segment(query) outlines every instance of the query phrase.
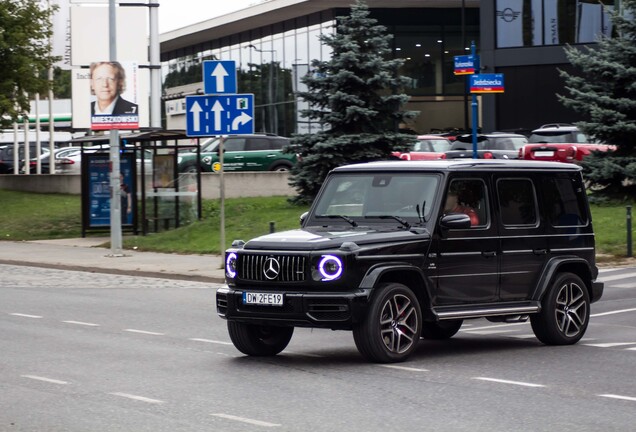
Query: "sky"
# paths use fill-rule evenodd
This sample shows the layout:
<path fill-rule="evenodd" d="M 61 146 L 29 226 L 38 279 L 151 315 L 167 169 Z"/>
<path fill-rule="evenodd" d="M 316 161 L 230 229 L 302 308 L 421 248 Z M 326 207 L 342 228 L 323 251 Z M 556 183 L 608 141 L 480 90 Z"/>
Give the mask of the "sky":
<path fill-rule="evenodd" d="M 159 32 L 162 33 L 173 30 L 233 12 L 262 2 L 262 0 L 157 0 L 160 5 L 159 10 Z"/>

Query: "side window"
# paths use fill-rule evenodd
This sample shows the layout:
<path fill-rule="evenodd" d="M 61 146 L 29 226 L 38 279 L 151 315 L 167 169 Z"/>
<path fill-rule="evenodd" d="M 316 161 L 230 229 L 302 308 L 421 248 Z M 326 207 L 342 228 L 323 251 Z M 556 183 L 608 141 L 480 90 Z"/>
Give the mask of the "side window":
<path fill-rule="evenodd" d="M 259 151 L 269 150 L 269 140 L 265 138 L 252 138 L 248 140 L 246 150 Z"/>
<path fill-rule="evenodd" d="M 497 183 L 497 189 L 499 200 L 499 205 L 502 224 L 507 227 L 524 226 L 535 226 L 538 224 L 536 195 L 533 183 L 528 179 L 499 179 Z"/>
<path fill-rule="evenodd" d="M 288 146 L 288 140 L 284 139 L 270 139 L 269 141 L 268 139 L 269 145 L 269 149 L 275 150 L 279 150 L 283 149 L 287 144 Z"/>
<path fill-rule="evenodd" d="M 559 227 L 584 226 L 588 224 L 584 190 L 579 180 L 572 178 L 549 178 L 544 181 L 545 186 L 543 194 L 545 198 L 545 202 L 548 218 L 552 226 Z"/>
<path fill-rule="evenodd" d="M 225 141 L 224 146 L 224 150 L 227 152 L 240 151 L 244 151 L 245 149 L 245 138 L 230 138 Z"/>
<path fill-rule="evenodd" d="M 456 179 L 452 180 L 447 191 L 444 212 L 445 214 L 452 213 L 463 213 L 468 215 L 471 220 L 471 228 L 488 226 L 489 220 L 486 190 L 484 182 L 480 179 Z"/>

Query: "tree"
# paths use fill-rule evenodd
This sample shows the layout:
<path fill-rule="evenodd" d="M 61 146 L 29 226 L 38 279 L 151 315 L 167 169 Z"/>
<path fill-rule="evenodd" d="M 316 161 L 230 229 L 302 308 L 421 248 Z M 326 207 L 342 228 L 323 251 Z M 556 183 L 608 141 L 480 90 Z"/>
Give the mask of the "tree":
<path fill-rule="evenodd" d="M 40 8 L 40 2 L 29 0 L 1 0 L 0 5 L 0 56 L 0 127 L 8 127 L 23 114 L 28 113 L 29 107 L 30 94 L 47 92 L 50 84 L 46 78 L 46 70 L 58 59 L 50 56 L 49 38 L 52 33 L 52 26 L 50 17 L 55 8 L 46 9 Z"/>
<path fill-rule="evenodd" d="M 404 150 L 412 143 L 413 137 L 398 132 L 398 127 L 405 119 L 414 117 L 415 113 L 400 110 L 409 97 L 399 92 L 405 83 L 396 73 L 404 61 L 400 59 L 391 59 L 390 41 L 392 36 L 370 16 L 369 8 L 360 0 L 351 7 L 351 15 L 337 17 L 336 33 L 329 35 L 321 35 L 320 40 L 332 49 L 332 58 L 327 61 L 312 60 L 310 74 L 302 78 L 308 90 L 297 95 L 309 103 L 309 109 L 300 112 L 311 120 L 317 120 L 323 128 L 319 133 L 294 136 L 289 150 L 301 154 L 301 161 L 292 169 L 290 183 L 298 192 L 297 202 L 307 202 L 315 197 L 328 172 L 337 166 L 349 163 L 389 159 L 393 150 Z"/>
<path fill-rule="evenodd" d="M 580 129 L 596 139 L 616 146 L 616 152 L 603 154 L 598 152 L 583 161 L 584 175 L 592 184 L 602 187 L 606 195 L 625 194 L 624 183 L 633 184 L 636 179 L 636 18 L 636 0 L 623 0 L 624 13 L 615 10 L 612 14 L 614 37 L 600 37 L 597 46 L 581 48 L 567 47 L 566 54 L 569 61 L 580 73 L 575 75 L 561 71 L 561 76 L 565 79 L 568 96 L 558 95 L 561 102 L 582 115 L 586 119 L 576 124 Z"/>

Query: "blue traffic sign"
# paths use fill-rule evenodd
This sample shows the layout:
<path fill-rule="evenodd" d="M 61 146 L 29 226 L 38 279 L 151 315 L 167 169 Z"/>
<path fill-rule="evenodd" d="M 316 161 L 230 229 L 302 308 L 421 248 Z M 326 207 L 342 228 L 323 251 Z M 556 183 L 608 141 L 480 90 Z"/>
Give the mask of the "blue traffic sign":
<path fill-rule="evenodd" d="M 233 94 L 231 95 L 218 95 L 186 96 L 186 136 L 238 135 L 254 134 L 254 94 Z"/>
<path fill-rule="evenodd" d="M 479 56 L 473 55 L 465 55 L 461 56 L 454 56 L 454 75 L 466 75 L 473 74 L 479 70 Z"/>
<path fill-rule="evenodd" d="M 237 92 L 237 83 L 236 62 L 232 60 L 228 61 L 203 61 L 203 71 L 204 93 L 207 94 L 233 94 Z"/>

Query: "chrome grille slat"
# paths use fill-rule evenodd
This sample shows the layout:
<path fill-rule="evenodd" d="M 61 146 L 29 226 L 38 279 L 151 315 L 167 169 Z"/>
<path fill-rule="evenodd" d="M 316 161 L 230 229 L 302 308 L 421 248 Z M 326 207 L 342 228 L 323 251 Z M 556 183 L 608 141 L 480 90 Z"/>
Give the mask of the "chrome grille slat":
<path fill-rule="evenodd" d="M 238 279 L 249 281 L 270 282 L 301 282 L 306 279 L 305 268 L 306 260 L 305 256 L 281 254 L 246 254 L 239 254 L 239 270 Z M 275 258 L 281 266 L 277 277 L 273 279 L 267 279 L 264 274 L 263 270 L 266 262 L 270 258 Z"/>

